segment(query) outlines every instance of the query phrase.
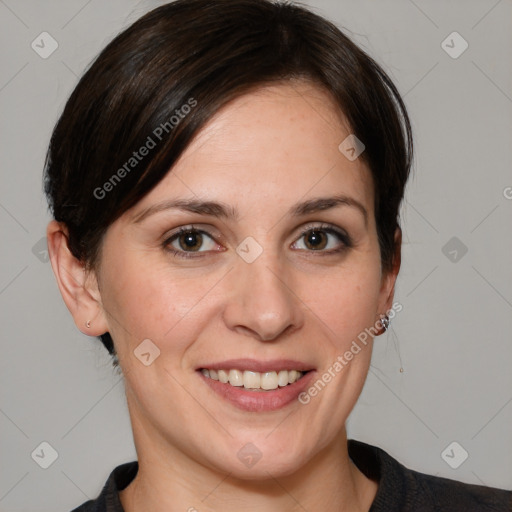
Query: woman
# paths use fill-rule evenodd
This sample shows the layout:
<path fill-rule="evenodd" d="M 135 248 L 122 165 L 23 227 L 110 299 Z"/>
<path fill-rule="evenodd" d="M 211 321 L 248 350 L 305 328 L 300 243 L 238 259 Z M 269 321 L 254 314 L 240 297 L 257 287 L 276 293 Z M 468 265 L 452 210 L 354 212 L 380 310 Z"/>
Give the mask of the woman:
<path fill-rule="evenodd" d="M 512 493 L 426 475 L 407 469 L 381 449 L 347 438 L 345 423 L 365 383 L 374 337 L 384 332 L 400 306 L 392 297 L 400 263 L 401 233 L 398 214 L 412 160 L 412 137 L 407 113 L 396 88 L 380 67 L 329 22 L 301 7 L 262 0 L 179 0 L 149 12 L 111 42 L 87 71 L 70 98 L 52 136 L 46 164 L 46 191 L 54 218 L 46 230 L 52 264 L 62 296 L 81 332 L 100 338 L 123 375 L 138 460 L 115 468 L 99 497 L 80 506 L 76 511 L 264 510 L 268 511 L 511 510 Z"/>

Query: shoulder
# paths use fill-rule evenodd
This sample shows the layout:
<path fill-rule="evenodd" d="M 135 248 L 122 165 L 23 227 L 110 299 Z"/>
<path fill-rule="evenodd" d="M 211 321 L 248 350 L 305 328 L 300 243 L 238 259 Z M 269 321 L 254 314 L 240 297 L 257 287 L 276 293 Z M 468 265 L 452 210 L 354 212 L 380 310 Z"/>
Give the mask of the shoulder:
<path fill-rule="evenodd" d="M 124 512 L 119 498 L 119 491 L 123 490 L 136 476 L 138 469 L 138 461 L 133 461 L 117 466 L 110 474 L 101 492 L 97 498 L 86 502 L 70 512 Z"/>
<path fill-rule="evenodd" d="M 512 491 L 464 483 L 446 478 L 421 473 L 407 468 L 380 448 L 350 439 L 349 444 L 349 455 L 358 468 L 370 478 L 378 480 L 379 487 L 373 503 L 370 512 L 378 512 L 392 510 L 423 512 L 459 511 L 464 512 L 512 512 Z"/>
<path fill-rule="evenodd" d="M 407 484 L 412 502 L 422 506 L 424 510 L 449 511 L 465 511 L 484 512 L 489 511 L 512 512 L 512 492 L 506 490 L 465 483 L 445 478 L 425 474 L 404 468 L 404 480 Z"/>

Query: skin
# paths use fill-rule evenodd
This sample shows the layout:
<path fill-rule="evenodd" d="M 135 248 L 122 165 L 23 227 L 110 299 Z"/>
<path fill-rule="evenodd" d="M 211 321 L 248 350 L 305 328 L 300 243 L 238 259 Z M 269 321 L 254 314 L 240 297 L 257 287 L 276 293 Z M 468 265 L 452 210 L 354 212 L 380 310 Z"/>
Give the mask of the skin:
<path fill-rule="evenodd" d="M 213 392 L 200 378 L 195 369 L 205 363 L 245 357 L 263 360 L 289 358 L 307 362 L 321 376 L 364 330 L 376 324 L 376 320 L 392 306 L 394 287 L 400 264 L 400 229 L 396 231 L 397 252 L 393 272 L 382 274 L 374 211 L 374 192 L 370 171 L 361 158 L 349 162 L 337 147 L 351 132 L 328 95 L 307 81 L 268 86 L 242 96 L 224 107 L 207 123 L 166 177 L 144 198 L 109 227 L 104 238 L 99 269 L 88 274 L 67 249 L 65 225 L 52 221 L 47 231 L 52 264 L 61 293 L 79 329 L 92 337 L 110 331 L 120 359 L 140 469 L 134 481 L 120 494 L 124 510 L 176 511 L 287 510 L 368 511 L 379 485 L 362 474 L 348 457 L 345 423 L 362 390 L 369 367 L 373 339 L 307 406 L 296 401 L 277 411 L 249 412 L 240 410 Z M 161 210 L 136 223 L 134 219 L 147 208 L 164 200 L 188 198 L 221 202 L 238 210 L 238 220 L 175 210 Z M 164 249 L 165 240 L 180 227 L 192 225 L 207 232 L 196 258 L 181 258 Z M 342 205 L 295 218 L 287 212 L 297 202 L 338 194 L 352 197 L 365 207 L 367 221 L 357 207 Z M 300 231 L 323 224 L 346 231 L 353 245 L 335 254 L 328 251 L 345 246 L 343 241 L 325 232 L 316 251 Z M 132 354 L 143 339 L 150 339 L 160 350 L 160 356 L 146 367 Z M 246 263 L 235 250 L 248 235 L 254 238 L 264 251 L 253 263 Z M 263 455 L 253 467 L 245 467 L 236 454 L 246 443 L 253 443 Z M 180 249 L 179 239 L 173 240 L 173 249 Z"/>

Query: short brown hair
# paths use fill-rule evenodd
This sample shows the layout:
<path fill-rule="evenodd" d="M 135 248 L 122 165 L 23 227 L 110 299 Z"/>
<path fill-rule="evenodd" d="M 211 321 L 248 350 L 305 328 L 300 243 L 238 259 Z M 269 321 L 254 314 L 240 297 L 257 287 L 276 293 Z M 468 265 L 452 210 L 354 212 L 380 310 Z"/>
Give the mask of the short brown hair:
<path fill-rule="evenodd" d="M 399 224 L 399 209 L 411 167 L 413 147 L 411 128 L 405 105 L 392 81 L 376 62 L 326 19 L 295 3 L 266 0 L 178 0 L 150 11 L 113 39 L 92 63 L 72 93 L 52 134 L 45 165 L 45 191 L 54 218 L 68 225 L 70 251 L 90 269 L 96 268 L 99 261 L 102 238 L 110 224 L 141 199 L 163 179 L 203 125 L 225 104 L 256 87 L 293 78 L 310 79 L 329 92 L 349 122 L 352 133 L 366 145 L 362 157 L 371 171 L 375 192 L 375 214 L 383 272 L 392 270 L 396 248 L 394 233 Z M 144 145 L 155 131 L 163 136 L 145 158 L 126 166 L 135 151 Z M 112 337 L 107 333 L 100 337 L 108 352 L 115 354 Z"/>

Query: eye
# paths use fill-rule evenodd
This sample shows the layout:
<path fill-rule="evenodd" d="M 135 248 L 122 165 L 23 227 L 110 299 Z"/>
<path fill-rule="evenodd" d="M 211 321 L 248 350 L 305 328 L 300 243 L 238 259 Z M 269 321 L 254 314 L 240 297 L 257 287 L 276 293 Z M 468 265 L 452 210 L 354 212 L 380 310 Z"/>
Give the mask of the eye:
<path fill-rule="evenodd" d="M 345 233 L 329 225 L 322 225 L 320 226 L 307 226 L 302 232 L 298 240 L 294 245 L 299 244 L 297 248 L 302 250 L 323 252 L 329 254 L 340 252 L 352 246 L 351 238 Z M 303 239 L 304 241 L 301 248 L 299 243 Z"/>
<path fill-rule="evenodd" d="M 165 249 L 179 257 L 196 257 L 192 253 L 198 253 L 213 250 L 218 246 L 207 232 L 191 227 L 182 227 L 174 234 L 165 240 L 164 245 Z M 200 250 L 202 248 L 205 250 Z"/>

